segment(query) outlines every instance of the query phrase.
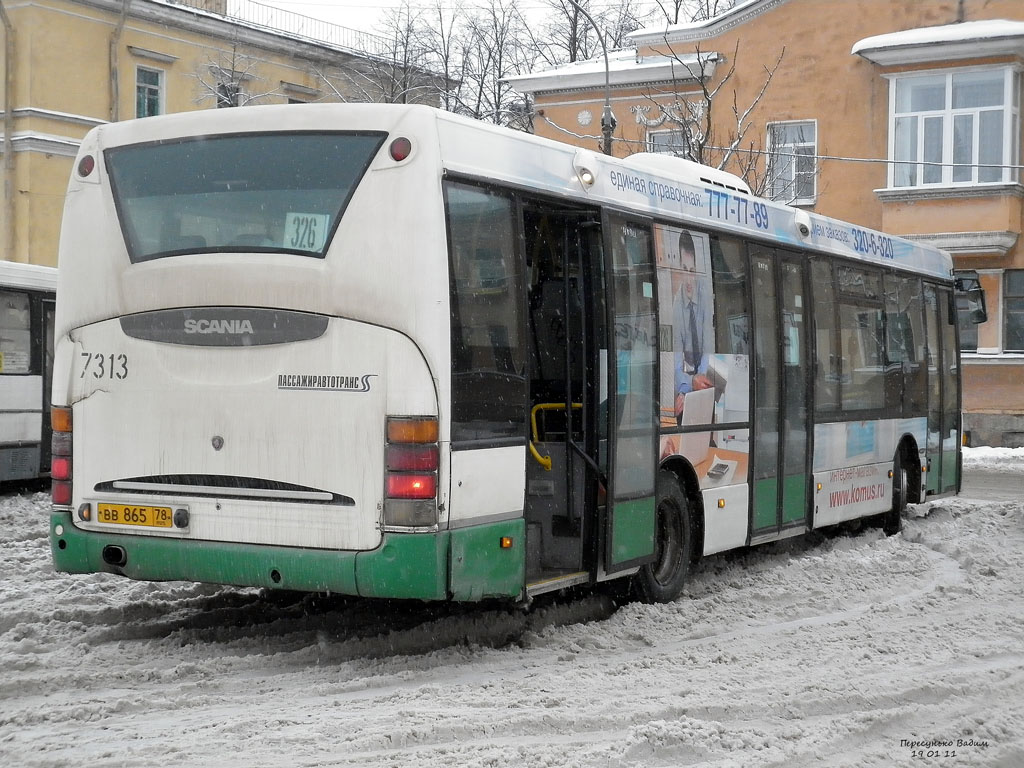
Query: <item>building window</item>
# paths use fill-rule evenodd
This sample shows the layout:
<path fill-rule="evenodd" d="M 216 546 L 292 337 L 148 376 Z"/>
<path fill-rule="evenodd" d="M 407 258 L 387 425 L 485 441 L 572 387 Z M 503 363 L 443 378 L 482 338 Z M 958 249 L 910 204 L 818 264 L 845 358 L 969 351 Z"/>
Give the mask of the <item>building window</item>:
<path fill-rule="evenodd" d="M 970 309 L 966 295 L 957 294 L 956 298 L 957 312 L 957 318 L 959 330 L 960 348 L 962 352 L 976 352 L 978 347 L 978 326 L 969 319 Z M 977 281 L 978 277 L 975 271 L 956 270 L 955 277 Z"/>
<path fill-rule="evenodd" d="M 676 156 L 687 156 L 689 152 L 689 143 L 687 131 L 679 129 L 673 130 L 647 131 L 648 152 L 670 154 Z"/>
<path fill-rule="evenodd" d="M 816 200 L 816 124 L 814 120 L 768 124 L 768 171 L 769 183 L 768 192 L 771 199 L 797 205 L 812 205 Z"/>
<path fill-rule="evenodd" d="M 1006 270 L 1003 275 L 1004 299 L 1004 352 L 1024 352 L 1024 270 Z"/>
<path fill-rule="evenodd" d="M 136 67 L 136 117 L 146 117 L 162 114 L 163 71 L 142 67 Z"/>
<path fill-rule="evenodd" d="M 896 77 L 891 88 L 891 156 L 894 161 L 890 181 L 891 187 L 996 183 L 1010 183 L 1018 180 L 1018 173 L 1010 167 L 1018 163 L 1020 154 L 1019 75 L 1009 68 L 972 70 Z"/>
<path fill-rule="evenodd" d="M 242 86 L 236 82 L 219 82 L 216 87 L 217 107 L 220 108 L 240 106 L 243 102 L 243 93 Z"/>

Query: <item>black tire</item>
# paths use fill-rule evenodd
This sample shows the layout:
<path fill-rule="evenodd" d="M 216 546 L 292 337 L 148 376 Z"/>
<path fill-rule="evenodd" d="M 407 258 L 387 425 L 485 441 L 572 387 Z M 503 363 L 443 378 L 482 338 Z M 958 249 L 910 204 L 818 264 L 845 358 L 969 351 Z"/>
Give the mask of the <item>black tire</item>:
<path fill-rule="evenodd" d="M 908 471 L 900 464 L 895 464 L 893 478 L 892 505 L 890 510 L 883 515 L 882 524 L 882 530 L 888 536 L 897 535 L 902 529 L 902 518 L 908 502 Z"/>
<path fill-rule="evenodd" d="M 645 603 L 663 603 L 670 602 L 679 596 L 686 582 L 693 560 L 693 525 L 689 501 L 680 486 L 679 478 L 673 473 L 662 469 L 657 476 L 656 500 L 655 559 L 642 567 L 635 577 L 635 583 L 639 598 Z"/>

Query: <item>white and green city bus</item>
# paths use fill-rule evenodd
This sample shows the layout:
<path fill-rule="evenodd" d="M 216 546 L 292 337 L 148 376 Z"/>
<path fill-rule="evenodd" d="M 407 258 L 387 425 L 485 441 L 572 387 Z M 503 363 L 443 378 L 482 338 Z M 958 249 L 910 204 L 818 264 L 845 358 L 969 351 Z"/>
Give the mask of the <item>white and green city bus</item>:
<path fill-rule="evenodd" d="M 53 354 L 53 326 L 57 270 L 51 267 L 0 260 L 0 482 L 34 480 L 47 476 L 50 469 L 50 421 L 49 408 Z"/>
<path fill-rule="evenodd" d="M 951 260 L 938 250 L 756 198 L 733 176 L 661 155 L 617 159 L 415 105 L 306 105 L 197 112 L 100 126 L 84 138 L 69 187 L 61 239 L 54 388 L 52 553 L 59 572 L 111 572 L 142 580 L 185 580 L 378 597 L 438 600 L 525 599 L 551 590 L 629 578 L 647 601 L 673 600 L 698 557 L 874 515 L 895 531 L 905 503 L 956 492 L 959 482 L 959 374 Z"/>

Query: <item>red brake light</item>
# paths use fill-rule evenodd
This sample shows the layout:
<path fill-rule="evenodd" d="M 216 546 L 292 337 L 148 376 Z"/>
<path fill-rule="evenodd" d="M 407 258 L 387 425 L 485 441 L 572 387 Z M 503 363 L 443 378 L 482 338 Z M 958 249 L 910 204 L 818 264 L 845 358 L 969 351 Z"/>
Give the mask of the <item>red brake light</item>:
<path fill-rule="evenodd" d="M 54 456 L 51 461 L 51 478 L 54 480 L 60 480 L 65 481 L 70 480 L 72 476 L 71 469 L 71 459 L 67 457 L 60 457 Z"/>
<path fill-rule="evenodd" d="M 407 499 L 432 499 L 436 496 L 437 480 L 436 476 L 432 474 L 387 474 L 387 494 L 388 498 Z"/>

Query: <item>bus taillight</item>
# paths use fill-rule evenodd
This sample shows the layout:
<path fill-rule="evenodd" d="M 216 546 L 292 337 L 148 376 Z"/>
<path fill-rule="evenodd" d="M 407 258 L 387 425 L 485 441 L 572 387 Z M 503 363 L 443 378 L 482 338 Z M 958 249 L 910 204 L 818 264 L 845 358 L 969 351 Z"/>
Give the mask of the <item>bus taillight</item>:
<path fill-rule="evenodd" d="M 434 471 L 438 470 L 439 452 L 437 443 L 425 445 L 402 445 L 388 444 L 386 454 L 386 466 L 389 471 Z"/>
<path fill-rule="evenodd" d="M 385 481 L 384 524 L 386 528 L 429 528 L 437 525 L 437 474 L 439 466 L 438 423 L 436 418 L 410 418 L 388 417 L 386 425 Z"/>
<path fill-rule="evenodd" d="M 70 408 L 52 407 L 51 412 L 52 435 L 51 440 L 51 493 L 52 503 L 56 506 L 70 506 L 72 498 L 72 413 Z"/>
<path fill-rule="evenodd" d="M 411 499 L 418 500 L 433 499 L 436 495 L 437 480 L 435 474 L 401 474 L 389 473 L 387 479 L 387 495 L 389 499 Z"/>
<path fill-rule="evenodd" d="M 438 423 L 436 418 L 401 418 L 389 417 L 387 421 L 387 439 L 390 444 L 429 444 L 438 442 Z"/>

